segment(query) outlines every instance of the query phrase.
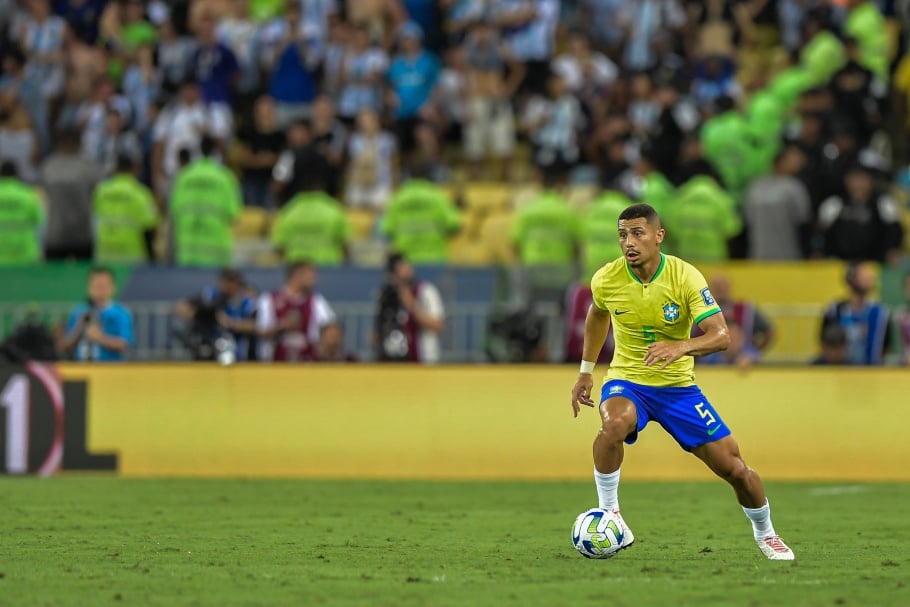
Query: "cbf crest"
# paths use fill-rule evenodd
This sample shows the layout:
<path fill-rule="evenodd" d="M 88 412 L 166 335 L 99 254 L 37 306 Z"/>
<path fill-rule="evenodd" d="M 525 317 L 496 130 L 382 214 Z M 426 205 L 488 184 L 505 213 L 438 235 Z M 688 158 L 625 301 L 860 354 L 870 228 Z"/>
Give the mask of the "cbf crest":
<path fill-rule="evenodd" d="M 670 301 L 665 304 L 662 309 L 665 322 L 672 324 L 680 320 L 680 306 L 674 302 Z"/>

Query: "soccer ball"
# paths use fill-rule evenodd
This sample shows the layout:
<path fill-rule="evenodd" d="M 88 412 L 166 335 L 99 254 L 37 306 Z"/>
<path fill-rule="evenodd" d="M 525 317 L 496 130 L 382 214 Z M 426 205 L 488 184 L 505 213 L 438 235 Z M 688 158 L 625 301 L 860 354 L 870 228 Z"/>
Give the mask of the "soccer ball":
<path fill-rule="evenodd" d="M 594 559 L 604 559 L 614 557 L 620 550 L 624 535 L 623 526 L 618 516 L 611 512 L 598 508 L 594 508 L 579 514 L 574 524 L 572 536 L 574 547 L 584 557 Z"/>

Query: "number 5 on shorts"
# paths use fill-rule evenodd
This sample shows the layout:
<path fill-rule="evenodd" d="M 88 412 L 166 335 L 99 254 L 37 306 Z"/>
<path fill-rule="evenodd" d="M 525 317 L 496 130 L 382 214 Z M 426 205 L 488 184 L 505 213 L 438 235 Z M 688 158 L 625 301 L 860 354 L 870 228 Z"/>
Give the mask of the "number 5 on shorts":
<path fill-rule="evenodd" d="M 695 405 L 696 410 L 702 419 L 706 419 L 706 425 L 709 426 L 716 423 L 716 419 L 710 410 L 705 410 L 704 408 L 705 404 L 703 402 Z"/>

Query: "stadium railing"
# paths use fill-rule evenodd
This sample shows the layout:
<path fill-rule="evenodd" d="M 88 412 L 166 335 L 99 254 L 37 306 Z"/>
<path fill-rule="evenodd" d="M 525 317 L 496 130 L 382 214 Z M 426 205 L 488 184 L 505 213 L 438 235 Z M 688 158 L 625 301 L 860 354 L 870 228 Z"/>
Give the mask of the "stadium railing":
<path fill-rule="evenodd" d="M 775 341 L 763 361 L 770 363 L 806 363 L 815 353 L 822 306 L 814 304 L 769 304 L 761 307 L 775 324 Z M 149 361 L 166 360 L 187 360 L 190 356 L 174 334 L 173 302 L 134 302 L 129 304 L 134 317 L 136 348 L 130 356 L 131 360 Z M 459 362 L 480 363 L 488 360 L 485 350 L 489 320 L 493 308 L 488 303 L 458 302 L 448 305 L 446 325 L 442 340 L 444 362 Z M 373 338 L 375 306 L 368 302 L 332 302 L 344 329 L 346 348 L 363 361 L 373 360 Z M 65 303 L 46 303 L 38 308 L 16 304 L 0 304 L 0 336 L 6 336 L 30 315 L 36 314 L 46 325 L 65 323 L 73 304 Z M 564 359 L 565 320 L 559 306 L 552 303 L 536 303 L 532 311 L 544 321 L 549 361 L 558 362 Z"/>

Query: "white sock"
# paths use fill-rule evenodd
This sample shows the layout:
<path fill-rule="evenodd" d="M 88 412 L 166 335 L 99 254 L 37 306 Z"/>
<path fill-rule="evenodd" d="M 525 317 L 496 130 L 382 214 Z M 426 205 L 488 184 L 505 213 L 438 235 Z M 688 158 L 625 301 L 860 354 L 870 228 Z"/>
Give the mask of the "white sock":
<path fill-rule="evenodd" d="M 771 520 L 769 503 L 766 498 L 766 502 L 763 507 L 752 509 L 743 507 L 744 512 L 751 522 L 753 527 L 754 539 L 759 540 L 776 535 Z"/>
<path fill-rule="evenodd" d="M 620 471 L 618 468 L 614 473 L 604 474 L 594 469 L 594 476 L 598 497 L 598 507 L 611 512 L 619 510 L 618 493 L 618 486 L 620 478 Z"/>

